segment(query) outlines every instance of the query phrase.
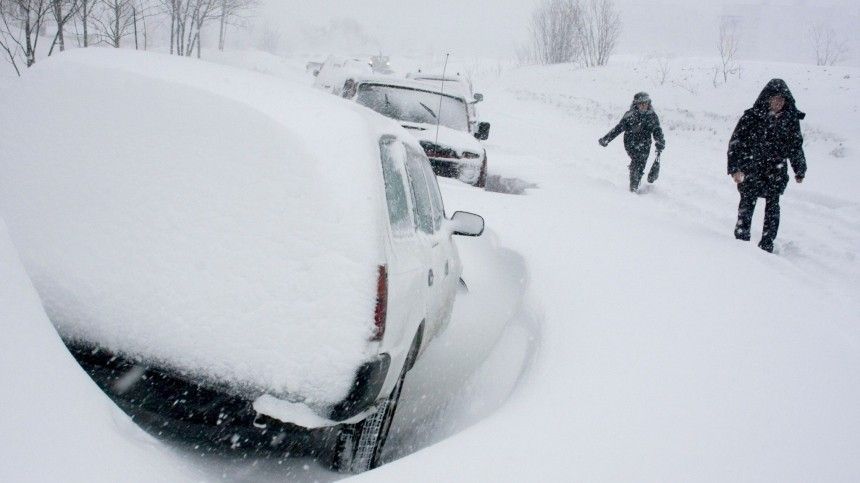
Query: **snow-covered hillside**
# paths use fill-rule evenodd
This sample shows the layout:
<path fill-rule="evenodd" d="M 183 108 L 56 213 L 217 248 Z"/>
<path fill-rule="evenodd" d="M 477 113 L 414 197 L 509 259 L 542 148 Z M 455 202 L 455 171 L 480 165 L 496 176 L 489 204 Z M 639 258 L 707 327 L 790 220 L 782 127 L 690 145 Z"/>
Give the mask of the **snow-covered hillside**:
<path fill-rule="evenodd" d="M 450 180 L 441 182 L 448 214 L 460 209 L 483 214 L 489 230 L 482 239 L 458 240 L 471 293 L 458 299 L 451 326 L 409 374 L 383 467 L 355 478 L 360 481 L 857 481 L 860 472 L 860 360 L 860 193 L 853 187 L 860 170 L 859 70 L 767 63 L 743 65 L 742 77 L 713 87 L 712 59 L 674 58 L 670 75 L 662 86 L 653 61 L 620 58 L 607 68 L 586 70 L 567 66 L 519 68 L 464 62 L 455 69 L 476 74 L 476 90 L 486 95 L 480 114 L 493 125 L 487 148 L 493 186 L 535 184 L 522 196 L 476 189 Z M 808 117 L 803 124 L 809 170 L 805 183 L 790 185 L 781 205 L 783 217 L 775 256 L 732 238 L 738 195 L 725 170 L 726 143 L 738 118 L 771 77 L 785 78 Z M 668 138 L 660 180 L 637 195 L 627 192 L 627 160 L 619 140 L 604 150 L 596 141 L 611 128 L 639 90 L 650 91 Z M 191 467 L 204 471 L 205 478 L 243 481 L 339 479 L 309 460 L 214 461 L 189 453 L 184 456 Z M 256 53 L 251 57 L 225 54 L 218 61 L 300 81 L 304 59 L 286 60 Z M 395 66 L 415 67 L 417 59 L 394 59 Z M 761 232 L 760 206 L 753 237 Z M 33 436 L 23 429 L 15 429 L 25 439 Z M 0 95 L 14 93 L 13 82 Z"/>

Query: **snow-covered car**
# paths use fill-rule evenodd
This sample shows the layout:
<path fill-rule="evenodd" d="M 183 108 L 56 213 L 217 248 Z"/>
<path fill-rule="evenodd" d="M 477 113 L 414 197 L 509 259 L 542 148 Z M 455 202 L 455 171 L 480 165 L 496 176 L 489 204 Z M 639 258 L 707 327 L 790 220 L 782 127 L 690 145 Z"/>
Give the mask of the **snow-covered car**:
<path fill-rule="evenodd" d="M 479 140 L 486 140 L 489 134 L 489 123 L 480 123 L 479 132 L 473 133 L 470 122 L 469 103 L 461 94 L 444 92 L 441 87 L 413 80 L 377 77 L 348 79 L 347 83 L 352 82 L 351 91 L 344 93 L 344 97 L 353 98 L 356 102 L 397 121 L 416 137 L 430 160 L 434 172 L 438 175 L 457 179 L 478 187 L 485 187 L 487 174 L 487 153 Z"/>
<path fill-rule="evenodd" d="M 461 211 L 447 218 L 435 176 L 419 143 L 399 125 L 362 107 L 270 77 L 209 64 L 190 64 L 167 56 L 108 52 L 97 48 L 41 63 L 5 104 L 0 119 L 10 130 L 10 141 L 0 153 L 0 210 L 50 317 L 68 346 L 97 383 L 144 428 L 191 439 L 217 440 L 242 448 L 262 440 L 297 453 L 314 443 L 329 446 L 335 468 L 358 472 L 377 465 L 407 373 L 430 341 L 448 324 L 463 268 L 452 235 L 480 236 L 484 225 L 482 217 Z M 99 116 L 88 116 L 94 104 L 105 108 Z M 87 123 L 67 123 L 86 116 Z"/>
<path fill-rule="evenodd" d="M 321 63 L 313 62 L 314 87 L 331 93 L 339 96 L 343 95 L 345 85 L 348 80 L 356 77 L 373 75 L 374 73 L 372 65 L 370 61 L 356 58 L 330 55 Z"/>
<path fill-rule="evenodd" d="M 475 121 L 473 105 L 478 101 L 467 99 L 462 89 L 446 90 L 443 82 L 434 83 L 432 79 L 419 80 L 377 75 L 363 76 L 355 72 L 351 73 L 341 68 L 338 75 L 330 77 L 341 84 L 335 85 L 328 80 L 315 82 L 314 86 L 356 102 L 397 121 L 416 137 L 430 160 L 434 172 L 438 175 L 457 179 L 477 187 L 485 187 L 487 175 L 487 155 L 481 142 L 489 137 L 490 123 Z M 338 66 L 332 63 L 332 72 Z"/>
<path fill-rule="evenodd" d="M 445 92 L 450 92 L 455 93 L 470 101 L 467 103 L 470 117 L 470 131 L 479 136 L 480 134 L 481 125 L 477 108 L 477 104 L 484 100 L 483 94 L 474 92 L 473 84 L 468 78 L 456 73 L 453 75 L 423 72 L 419 71 L 406 74 L 406 78 L 434 85 L 438 87 L 441 85 Z M 485 124 L 487 129 L 490 124 Z"/>

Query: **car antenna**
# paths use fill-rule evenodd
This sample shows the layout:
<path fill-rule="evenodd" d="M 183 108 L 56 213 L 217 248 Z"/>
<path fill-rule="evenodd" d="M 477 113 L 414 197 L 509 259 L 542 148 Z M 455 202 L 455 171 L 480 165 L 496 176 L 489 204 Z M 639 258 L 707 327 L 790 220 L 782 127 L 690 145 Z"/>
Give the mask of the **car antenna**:
<path fill-rule="evenodd" d="M 444 92 L 445 78 L 448 61 L 450 53 L 445 53 L 445 61 L 443 66 L 443 70 L 441 84 L 439 106 L 437 113 L 437 121 L 435 141 L 436 146 L 438 146 L 438 141 L 442 110 L 442 104 Z"/>

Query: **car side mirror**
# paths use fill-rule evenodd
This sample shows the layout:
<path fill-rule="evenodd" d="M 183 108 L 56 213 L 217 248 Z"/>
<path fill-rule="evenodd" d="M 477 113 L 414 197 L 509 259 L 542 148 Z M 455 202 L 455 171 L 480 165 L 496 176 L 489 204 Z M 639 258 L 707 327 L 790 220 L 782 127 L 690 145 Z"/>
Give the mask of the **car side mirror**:
<path fill-rule="evenodd" d="M 454 235 L 470 236 L 474 237 L 479 236 L 483 233 L 485 226 L 484 219 L 480 216 L 469 212 L 457 211 L 453 215 L 449 221 L 450 232 Z"/>
<path fill-rule="evenodd" d="M 479 140 L 487 140 L 489 136 L 490 130 L 490 123 L 486 122 L 482 122 L 478 124 L 478 131 L 475 135 L 475 138 Z"/>
<path fill-rule="evenodd" d="M 475 93 L 473 97 L 476 103 L 481 102 L 484 100 L 484 97 L 482 93 Z"/>

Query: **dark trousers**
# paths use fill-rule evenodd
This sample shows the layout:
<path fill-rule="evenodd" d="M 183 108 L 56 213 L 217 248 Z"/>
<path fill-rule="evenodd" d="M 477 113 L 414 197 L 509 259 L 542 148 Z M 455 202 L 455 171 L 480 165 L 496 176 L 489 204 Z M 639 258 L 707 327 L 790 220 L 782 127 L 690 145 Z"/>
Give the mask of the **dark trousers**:
<path fill-rule="evenodd" d="M 631 161 L 629 165 L 630 177 L 630 191 L 636 191 L 638 188 L 644 173 L 648 158 L 647 154 L 645 157 L 639 156 L 631 157 Z"/>
<path fill-rule="evenodd" d="M 772 250 L 773 242 L 776 238 L 780 220 L 780 215 L 779 196 L 777 195 L 766 198 L 765 214 L 762 238 L 759 246 L 770 251 Z M 750 240 L 750 231 L 753 214 L 758 198 L 759 197 L 742 193 L 738 209 L 738 219 L 735 231 L 735 238 L 742 240 Z"/>

